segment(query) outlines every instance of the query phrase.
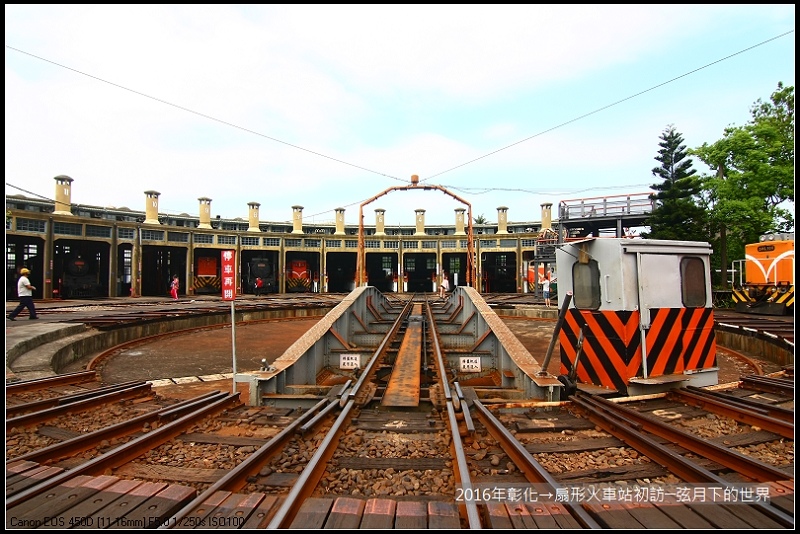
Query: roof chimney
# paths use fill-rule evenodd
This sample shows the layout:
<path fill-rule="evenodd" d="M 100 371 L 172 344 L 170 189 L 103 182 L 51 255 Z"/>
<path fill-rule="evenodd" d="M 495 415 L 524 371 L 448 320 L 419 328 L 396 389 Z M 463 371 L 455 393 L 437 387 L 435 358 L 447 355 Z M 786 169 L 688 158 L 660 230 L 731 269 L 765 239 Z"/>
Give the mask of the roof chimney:
<path fill-rule="evenodd" d="M 425 216 L 424 218 L 425 210 L 423 209 L 415 209 L 416 217 L 416 230 L 415 235 L 425 235 Z"/>
<path fill-rule="evenodd" d="M 376 230 L 375 235 L 382 236 L 386 235 L 385 232 L 385 210 L 379 208 L 375 209 L 376 217 Z"/>
<path fill-rule="evenodd" d="M 465 208 L 455 208 L 456 218 L 456 223 L 455 235 L 466 235 L 465 228 L 465 220 L 464 218 Z"/>
<path fill-rule="evenodd" d="M 502 206 L 497 208 L 498 214 L 498 234 L 508 234 L 507 227 L 507 217 L 508 207 Z"/>
<path fill-rule="evenodd" d="M 212 227 L 210 222 L 211 218 L 210 212 L 211 214 L 210 206 L 212 199 L 205 197 L 198 198 L 199 204 L 199 217 L 200 221 L 198 227 L 202 229 L 211 229 Z"/>
<path fill-rule="evenodd" d="M 296 234 L 303 234 L 302 223 L 302 214 L 303 206 L 296 205 L 292 206 L 293 212 L 293 229 L 291 233 Z"/>
<path fill-rule="evenodd" d="M 343 208 L 336 208 L 335 213 L 336 211 L 336 220 L 335 222 L 336 226 L 335 235 L 345 235 L 344 219 L 344 215 L 345 209 Z"/>
<path fill-rule="evenodd" d="M 248 202 L 249 214 L 249 223 L 248 232 L 260 232 L 259 221 L 259 210 L 260 204 L 256 202 Z"/>
<path fill-rule="evenodd" d="M 55 209 L 54 214 L 61 215 L 73 215 L 71 211 L 71 185 L 73 179 L 65 175 L 60 175 L 53 178 L 56 180 L 55 199 Z"/>
<path fill-rule="evenodd" d="M 552 203 L 542 203 L 541 206 L 541 221 L 542 219 L 541 229 L 542 231 L 546 230 L 551 229 L 552 225 Z"/>
<path fill-rule="evenodd" d="M 158 200 L 160 193 L 156 191 L 151 190 L 145 191 L 146 199 L 146 217 L 144 223 L 147 224 L 160 224 L 158 217 Z"/>

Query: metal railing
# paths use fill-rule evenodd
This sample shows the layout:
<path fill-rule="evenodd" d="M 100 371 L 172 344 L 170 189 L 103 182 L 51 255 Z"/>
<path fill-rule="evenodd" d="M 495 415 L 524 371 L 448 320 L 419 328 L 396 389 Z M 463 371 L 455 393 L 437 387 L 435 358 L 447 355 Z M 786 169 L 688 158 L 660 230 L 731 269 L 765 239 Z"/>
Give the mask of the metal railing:
<path fill-rule="evenodd" d="M 637 215 L 649 214 L 653 209 L 653 203 L 650 199 L 651 192 L 620 195 L 563 200 L 559 204 L 559 220 L 567 220 L 594 217 Z"/>

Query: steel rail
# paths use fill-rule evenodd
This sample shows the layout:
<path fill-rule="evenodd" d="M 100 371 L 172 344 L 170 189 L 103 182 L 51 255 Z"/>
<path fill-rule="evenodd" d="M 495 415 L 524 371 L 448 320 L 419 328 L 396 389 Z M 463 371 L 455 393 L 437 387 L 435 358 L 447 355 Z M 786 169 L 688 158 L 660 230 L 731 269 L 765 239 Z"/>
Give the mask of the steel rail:
<path fill-rule="evenodd" d="M 578 395 L 589 397 L 590 401 L 607 413 L 611 414 L 625 421 L 630 425 L 678 445 L 683 448 L 738 472 L 754 480 L 762 482 L 786 480 L 787 476 L 784 472 L 760 461 L 731 449 L 700 438 L 690 432 L 677 428 L 662 421 L 653 416 L 649 416 L 632 409 L 599 397 L 590 397 L 582 392 Z"/>
<path fill-rule="evenodd" d="M 409 301 L 404 308 L 375 351 L 365 367 L 364 371 L 353 386 L 343 394 L 341 400 L 344 404 L 340 413 L 304 469 L 302 471 L 266 528 L 270 529 L 289 528 L 296 516 L 302 503 L 312 494 L 325 470 L 337 447 L 342 433 L 349 423 L 356 405 L 356 398 L 372 375 L 379 361 L 383 356 L 402 325 L 413 308 L 413 301 Z"/>
<path fill-rule="evenodd" d="M 99 396 L 72 403 L 22 415 L 6 420 L 5 428 L 7 432 L 10 428 L 24 426 L 28 426 L 56 418 L 67 413 L 81 412 L 86 411 L 98 406 L 131 398 L 140 397 L 151 391 L 151 384 L 146 382 L 141 382 L 116 391 Z"/>
<path fill-rule="evenodd" d="M 130 435 L 141 430 L 143 424 L 173 420 L 192 411 L 221 398 L 224 394 L 218 391 L 208 393 L 150 413 L 143 414 L 132 419 L 63 441 L 22 455 L 6 461 L 7 466 L 12 462 L 24 460 L 42 463 L 50 463 L 90 449 L 94 447 L 103 440 L 111 440 Z"/>
<path fill-rule="evenodd" d="M 31 392 L 49 388 L 55 386 L 72 385 L 95 381 L 97 377 L 95 370 L 90 370 L 47 377 L 11 383 L 6 385 L 6 395 L 12 395 L 24 392 Z"/>
<path fill-rule="evenodd" d="M 677 475 L 689 483 L 710 483 L 723 488 L 732 484 L 722 478 L 643 433 L 643 428 L 657 436 L 664 437 L 686 449 L 703 455 L 706 450 L 711 459 L 741 473 L 742 466 L 731 467 L 731 463 L 737 463 L 732 459 L 742 456 L 745 471 L 754 475 L 758 473 L 775 472 L 774 468 L 764 465 L 765 469 L 760 469 L 755 465 L 760 463 L 727 449 L 728 454 L 717 454 L 716 446 L 693 436 L 685 441 L 679 438 L 680 432 L 675 429 L 664 429 L 665 425 L 648 420 L 639 414 L 632 414 L 630 409 L 622 407 L 599 397 L 590 395 L 579 391 L 569 399 L 582 408 L 590 420 L 611 434 L 617 437 Z M 762 503 L 755 503 L 751 506 L 787 527 L 794 527 L 794 518 L 773 506 Z M 629 421 L 628 417 L 635 418 L 636 423 Z M 786 478 L 785 473 L 781 473 L 782 479 Z"/>
<path fill-rule="evenodd" d="M 728 393 L 723 390 L 717 390 L 713 391 L 707 391 L 706 393 L 712 394 L 722 399 L 729 399 L 745 406 L 757 408 L 761 410 L 766 409 L 766 413 L 771 417 L 784 421 L 794 423 L 795 416 L 793 410 L 776 405 L 767 404 L 747 397 L 737 397 Z M 794 402 L 794 398 L 791 398 L 781 402 Z"/>
<path fill-rule="evenodd" d="M 258 472 L 266 462 L 282 451 L 286 444 L 295 436 L 302 433 L 303 428 L 319 414 L 338 404 L 339 398 L 346 388 L 342 388 L 336 399 L 323 399 L 284 428 L 241 463 L 209 487 L 170 518 L 163 521 L 159 528 L 165 529 L 184 524 L 184 519 L 188 517 L 199 507 L 203 506 L 210 497 L 219 491 L 234 492 L 245 486 L 249 477 Z"/>
<path fill-rule="evenodd" d="M 457 477 L 466 494 L 472 494 L 473 486 L 463 444 L 461 440 L 459 427 L 455 412 L 455 407 L 448 382 L 447 370 L 445 366 L 438 332 L 430 305 L 426 303 L 426 313 L 430 327 L 429 337 L 432 343 L 439 379 L 445 394 L 447 411 L 451 437 L 451 444 L 454 454 Z M 482 525 L 476 502 L 472 500 L 466 500 L 465 505 L 468 524 L 471 529 L 481 529 Z"/>
<path fill-rule="evenodd" d="M 553 494 L 562 486 L 524 447 L 494 415 L 477 398 L 472 400 L 472 404 L 480 421 L 524 475 L 529 482 L 533 483 L 546 484 L 551 488 Z M 572 516 L 586 528 L 603 528 L 582 506 L 576 506 L 570 503 L 561 503 L 568 509 Z"/>
<path fill-rule="evenodd" d="M 392 326 L 389 330 L 368 362 L 363 371 L 353 386 L 348 393 L 347 398 L 352 401 L 361 391 L 364 385 L 373 373 L 374 369 L 394 338 L 412 310 L 414 304 L 413 300 L 409 300 L 405 305 Z"/>
<path fill-rule="evenodd" d="M 157 429 L 153 430 L 69 470 L 48 479 L 6 498 L 6 511 L 11 508 L 64 482 L 80 475 L 95 475 L 120 466 L 140 456 L 143 452 L 159 446 L 180 434 L 203 418 L 228 408 L 241 404 L 238 394 L 228 394 L 221 398 Z"/>
<path fill-rule="evenodd" d="M 64 406 L 129 388 L 134 385 L 141 385 L 145 381 L 130 381 L 122 383 L 88 390 L 82 392 L 45 399 L 38 400 L 22 404 L 13 405 L 6 408 L 6 419 L 13 418 L 28 413 L 41 411 L 59 406 Z"/>
<path fill-rule="evenodd" d="M 794 439 L 793 411 L 742 398 L 732 396 L 716 391 L 707 391 L 690 386 L 668 392 L 667 397 L 676 401 L 701 407 L 707 411 L 723 415 L 742 423 L 759 427 L 787 438 Z"/>
<path fill-rule="evenodd" d="M 761 376 L 747 376 L 742 378 L 741 382 L 744 387 L 755 389 L 759 391 L 778 394 L 781 395 L 788 395 L 793 396 L 794 385 L 792 381 L 772 378 Z"/>
<path fill-rule="evenodd" d="M 672 451 L 666 451 L 663 445 L 642 434 L 643 431 L 667 440 L 680 446 L 685 449 L 760 482 L 769 482 L 779 480 L 786 480 L 787 474 L 778 469 L 736 451 L 700 438 L 684 430 L 679 429 L 633 410 L 597 396 L 587 394 L 580 391 L 570 398 L 589 413 L 589 418 L 604 426 L 609 426 L 611 433 L 621 432 L 628 439 L 635 440 L 648 450 L 641 450 L 649 456 L 653 453 L 652 459 L 661 458 L 671 460 L 663 466 L 674 470 L 688 482 L 713 482 L 723 484 L 728 482 L 688 459 Z"/>

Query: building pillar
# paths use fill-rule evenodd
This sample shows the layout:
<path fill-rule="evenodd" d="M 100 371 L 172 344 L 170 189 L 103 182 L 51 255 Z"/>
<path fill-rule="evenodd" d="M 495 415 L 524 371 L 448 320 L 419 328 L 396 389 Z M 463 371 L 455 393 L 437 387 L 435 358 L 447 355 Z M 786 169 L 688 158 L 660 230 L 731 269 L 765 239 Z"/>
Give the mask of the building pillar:
<path fill-rule="evenodd" d="M 142 280 L 142 265 L 141 234 L 141 227 L 137 225 L 132 253 L 131 276 L 131 297 L 137 297 L 141 296 Z"/>

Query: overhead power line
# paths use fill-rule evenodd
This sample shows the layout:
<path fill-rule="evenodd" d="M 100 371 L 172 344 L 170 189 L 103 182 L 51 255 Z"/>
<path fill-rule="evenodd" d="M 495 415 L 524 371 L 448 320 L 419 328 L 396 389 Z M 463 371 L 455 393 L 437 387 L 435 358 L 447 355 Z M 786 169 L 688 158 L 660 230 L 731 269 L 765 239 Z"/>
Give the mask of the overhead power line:
<path fill-rule="evenodd" d="M 562 123 L 499 149 L 495 150 L 484 155 L 428 177 L 419 181 L 426 181 L 475 162 L 530 140 L 577 121 L 598 113 L 605 110 L 642 95 L 673 82 L 731 58 L 785 36 L 795 32 L 791 30 L 762 42 L 739 51 L 695 69 L 639 92 Z"/>
<path fill-rule="evenodd" d="M 408 184 L 408 180 L 361 166 L 297 145 L 215 117 L 124 86 L 14 47 L 6 44 L 7 48 L 112 86 L 187 112 L 252 134 L 299 150 L 371 173 Z M 421 178 L 420 182 L 427 181 L 498 153 L 608 109 L 714 65 L 727 60 L 795 32 L 791 30 L 714 61 L 641 91 L 549 128 L 516 142 L 427 177 Z M 480 194 L 491 191 L 514 191 L 533 192 L 525 190 L 495 188 L 480 189 L 472 194 Z M 445 186 L 454 189 L 459 189 L 453 186 Z M 582 190 L 589 191 L 596 188 Z M 469 189 L 460 189 L 465 192 Z"/>
<path fill-rule="evenodd" d="M 190 113 L 276 142 L 325 158 L 359 169 L 382 176 L 402 181 L 406 181 L 396 177 L 370 169 L 339 159 L 269 136 L 253 130 L 207 114 L 193 110 L 189 108 L 147 94 L 81 71 L 56 62 L 11 46 L 7 45 L 5 46 L 10 49 L 82 75 L 118 88 L 144 97 Z"/>

